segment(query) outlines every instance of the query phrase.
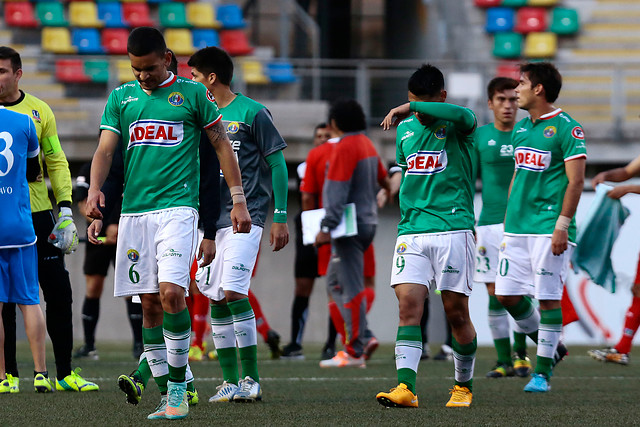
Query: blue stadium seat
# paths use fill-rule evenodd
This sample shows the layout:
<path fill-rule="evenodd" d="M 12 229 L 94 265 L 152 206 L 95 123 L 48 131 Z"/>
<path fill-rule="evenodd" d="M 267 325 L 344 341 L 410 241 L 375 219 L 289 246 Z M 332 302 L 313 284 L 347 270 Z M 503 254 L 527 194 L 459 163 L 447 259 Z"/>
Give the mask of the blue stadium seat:
<path fill-rule="evenodd" d="M 122 28 L 127 26 L 123 19 L 122 8 L 120 2 L 107 2 L 103 3 L 97 3 L 98 11 L 98 18 L 105 23 L 105 27 L 110 28 Z"/>
<path fill-rule="evenodd" d="M 294 75 L 293 70 L 292 64 L 287 62 L 276 62 L 267 64 L 267 68 L 266 73 L 270 81 L 274 83 L 293 83 L 297 81 L 297 77 Z"/>
<path fill-rule="evenodd" d="M 515 18 L 515 13 L 514 9 L 508 8 L 491 8 L 487 10 L 486 18 L 487 18 L 485 30 L 489 33 L 508 32 L 513 30 Z"/>
<path fill-rule="evenodd" d="M 193 44 L 196 49 L 201 49 L 205 47 L 212 46 L 220 46 L 219 35 L 215 30 L 209 29 L 193 29 L 192 32 L 193 40 Z"/>
<path fill-rule="evenodd" d="M 104 54 L 104 50 L 101 44 L 100 32 L 96 29 L 92 28 L 87 28 L 83 29 L 72 29 L 72 44 L 76 47 L 79 54 Z"/>
<path fill-rule="evenodd" d="M 240 29 L 246 27 L 246 23 L 243 17 L 241 8 L 237 5 L 233 4 L 229 4 L 227 5 L 219 5 L 217 9 L 217 14 L 216 19 L 222 23 L 223 28 L 228 29 Z"/>

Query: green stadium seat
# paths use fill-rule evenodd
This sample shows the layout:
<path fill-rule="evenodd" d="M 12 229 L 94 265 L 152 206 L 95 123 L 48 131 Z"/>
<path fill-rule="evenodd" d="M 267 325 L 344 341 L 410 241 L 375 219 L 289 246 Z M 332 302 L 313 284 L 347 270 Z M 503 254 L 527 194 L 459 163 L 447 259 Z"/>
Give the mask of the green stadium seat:
<path fill-rule="evenodd" d="M 84 63 L 84 74 L 88 76 L 92 82 L 97 83 L 107 83 L 109 79 L 109 62 L 104 60 L 86 60 Z"/>
<path fill-rule="evenodd" d="M 521 34 L 509 32 L 510 33 L 499 33 L 495 34 L 494 41 L 493 54 L 495 57 L 509 59 L 518 58 L 521 56 L 522 42 L 523 38 Z"/>
<path fill-rule="evenodd" d="M 65 27 L 69 25 L 64 15 L 64 7 L 62 3 L 56 2 L 40 2 L 36 4 L 36 15 L 42 26 L 57 27 Z"/>
<path fill-rule="evenodd" d="M 6 2 L 4 6 L 4 16 L 7 25 L 13 27 L 32 28 L 36 28 L 39 24 L 35 17 L 34 9 L 32 3 L 20 1 L 22 2 Z"/>
<path fill-rule="evenodd" d="M 170 49 L 177 55 L 191 55 L 195 52 L 191 30 L 182 28 L 166 29 L 164 34 L 167 46 Z"/>
<path fill-rule="evenodd" d="M 501 6 L 506 7 L 514 7 L 516 8 L 526 6 L 528 0 L 503 0 Z"/>
<path fill-rule="evenodd" d="M 98 19 L 98 12 L 96 3 L 89 1 L 73 1 L 69 3 L 69 17 L 70 25 L 73 27 L 100 28 L 104 26 L 104 23 Z"/>
<path fill-rule="evenodd" d="M 190 24 L 187 22 L 185 6 L 183 3 L 175 3 L 171 2 L 169 3 L 160 3 L 158 10 L 160 25 L 166 28 L 189 28 Z"/>
<path fill-rule="evenodd" d="M 552 7 L 558 4 L 558 0 L 528 0 L 527 3 L 528 6 L 541 7 Z"/>
<path fill-rule="evenodd" d="M 550 29 L 550 31 L 556 34 L 563 35 L 572 35 L 577 33 L 580 29 L 580 24 L 577 10 L 566 8 L 553 8 Z"/>
<path fill-rule="evenodd" d="M 551 58 L 555 56 L 557 51 L 557 37 L 555 33 L 545 32 L 535 32 L 527 35 L 525 42 L 524 56 L 528 58 Z"/>
<path fill-rule="evenodd" d="M 47 52 L 63 54 L 72 54 L 76 53 L 76 49 L 71 45 L 71 36 L 69 30 L 65 28 L 46 27 L 42 29 L 41 36 L 41 43 L 43 51 Z"/>

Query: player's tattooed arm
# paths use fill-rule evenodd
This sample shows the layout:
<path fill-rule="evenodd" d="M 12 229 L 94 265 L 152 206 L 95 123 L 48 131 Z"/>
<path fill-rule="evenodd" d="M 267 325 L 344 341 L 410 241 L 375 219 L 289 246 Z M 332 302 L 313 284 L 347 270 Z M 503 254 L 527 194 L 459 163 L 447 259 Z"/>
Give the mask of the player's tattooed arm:
<path fill-rule="evenodd" d="M 221 121 L 219 121 L 209 128 L 205 129 L 210 140 L 215 148 L 217 143 L 228 141 L 228 137 Z"/>

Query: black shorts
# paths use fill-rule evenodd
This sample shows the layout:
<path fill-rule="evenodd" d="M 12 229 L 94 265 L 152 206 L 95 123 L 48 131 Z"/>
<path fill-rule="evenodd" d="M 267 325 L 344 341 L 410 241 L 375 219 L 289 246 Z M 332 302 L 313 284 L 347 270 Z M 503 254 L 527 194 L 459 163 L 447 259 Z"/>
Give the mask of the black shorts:
<path fill-rule="evenodd" d="M 106 276 L 109 268 L 109 264 L 115 264 L 116 245 L 96 245 L 89 243 L 86 244 L 85 257 L 83 267 L 83 271 L 85 275 L 95 275 Z"/>
<path fill-rule="evenodd" d="M 295 229 L 296 237 L 295 241 L 296 245 L 295 262 L 294 273 L 296 278 L 312 278 L 314 279 L 318 277 L 318 261 L 316 249 L 313 245 L 303 245 L 302 233 L 301 216 L 299 213 L 295 218 Z"/>

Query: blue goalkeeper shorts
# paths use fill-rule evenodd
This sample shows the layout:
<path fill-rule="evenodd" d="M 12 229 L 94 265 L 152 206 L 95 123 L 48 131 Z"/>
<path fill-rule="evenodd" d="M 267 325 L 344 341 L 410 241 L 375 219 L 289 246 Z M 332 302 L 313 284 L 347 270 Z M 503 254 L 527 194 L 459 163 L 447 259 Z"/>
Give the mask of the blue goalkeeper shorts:
<path fill-rule="evenodd" d="M 7 303 L 15 303 L 25 305 L 35 305 L 40 303 L 37 264 L 37 249 L 35 244 L 17 248 L 0 248 L 0 302 Z"/>

